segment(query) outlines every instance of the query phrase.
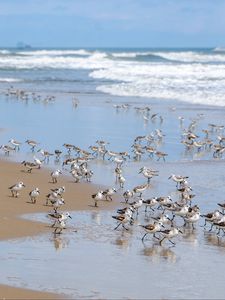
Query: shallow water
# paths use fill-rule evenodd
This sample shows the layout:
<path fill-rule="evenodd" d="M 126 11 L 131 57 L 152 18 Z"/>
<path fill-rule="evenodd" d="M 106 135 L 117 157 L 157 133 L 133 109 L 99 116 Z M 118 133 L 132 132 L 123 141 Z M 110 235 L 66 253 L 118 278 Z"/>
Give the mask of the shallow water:
<path fill-rule="evenodd" d="M 158 241 L 150 236 L 142 243 L 141 238 L 144 233 L 142 229 L 138 224 L 146 223 L 151 215 L 141 211 L 134 225 L 127 231 L 123 229 L 113 230 L 116 224 L 111 217 L 112 212 L 72 212 L 72 221 L 68 223 L 68 227 L 61 236 L 54 237 L 51 227 L 48 234 L 38 237 L 0 242 L 1 249 L 1 270 L 0 279 L 1 283 L 23 287 L 58 292 L 71 297 L 107 299 L 159 299 L 163 298 L 196 299 L 204 298 L 211 299 L 224 298 L 225 289 L 222 276 L 224 268 L 225 242 L 223 238 L 218 239 L 214 233 L 209 234 L 197 225 L 197 230 L 183 229 L 183 235 L 175 239 L 177 245 L 173 248 L 168 240 L 160 247 Z M 41 214 L 28 217 L 32 219 L 46 222 L 46 215 Z"/>

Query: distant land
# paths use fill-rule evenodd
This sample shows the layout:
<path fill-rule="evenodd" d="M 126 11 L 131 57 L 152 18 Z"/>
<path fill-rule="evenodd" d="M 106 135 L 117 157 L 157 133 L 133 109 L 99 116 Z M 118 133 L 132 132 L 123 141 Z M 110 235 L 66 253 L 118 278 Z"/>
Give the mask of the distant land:
<path fill-rule="evenodd" d="M 28 49 L 32 48 L 31 45 L 28 44 L 23 42 L 19 41 L 16 46 L 16 48 L 21 49 Z"/>

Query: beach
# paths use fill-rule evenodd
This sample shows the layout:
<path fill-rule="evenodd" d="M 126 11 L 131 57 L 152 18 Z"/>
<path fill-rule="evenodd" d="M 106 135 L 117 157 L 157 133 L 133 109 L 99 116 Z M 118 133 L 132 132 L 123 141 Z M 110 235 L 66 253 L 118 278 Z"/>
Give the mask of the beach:
<path fill-rule="evenodd" d="M 150 234 L 142 241 L 145 232 L 141 225 L 155 224 L 155 217 L 164 211 L 158 207 L 145 211 L 145 204 L 134 215 L 133 225 L 128 223 L 114 230 L 119 223 L 112 216 L 117 216 L 117 209 L 127 207 L 123 193 L 147 182 L 141 170 L 144 166 L 156 171 L 140 198 L 138 192 L 128 202 L 171 196 L 173 203 L 180 202 L 180 195 L 174 181 L 170 178 L 172 174 L 185 176 L 190 186 L 190 193 L 194 195 L 190 207 L 197 205 L 201 215 L 219 209 L 217 203 L 224 203 L 224 158 L 221 145 L 221 155 L 217 155 L 214 145 L 222 143 L 225 109 L 223 105 L 219 80 L 214 87 L 214 94 L 211 99 L 211 90 L 204 96 L 201 78 L 206 69 L 210 70 L 212 78 L 204 78 L 204 85 L 208 85 L 215 73 L 211 61 L 214 54 L 208 50 L 204 52 L 175 51 L 140 51 L 134 55 L 134 51 L 105 53 L 72 50 L 65 52 L 57 50 L 29 50 L 27 54 L 22 52 L 22 60 L 17 60 L 18 53 L 10 55 L 11 69 L 2 71 L 7 80 L 1 82 L 0 109 L 0 145 L 9 145 L 12 138 L 21 142 L 20 150 L 10 150 L 9 155 L 0 149 L 1 230 L 0 234 L 2 270 L 0 277 L 0 298 L 38 298 L 133 299 L 188 299 L 222 299 L 225 292 L 221 275 L 224 268 L 224 240 L 222 232 L 218 237 L 216 229 L 209 232 L 209 224 L 204 228 L 204 218 L 199 216 L 197 223 L 184 226 L 184 219 L 176 216 L 174 225 L 183 232 L 173 239 L 174 245 L 167 239 L 162 244 Z M 51 220 L 46 216 L 54 209 L 46 204 L 46 196 L 51 190 L 62 186 L 66 188 L 63 196 L 65 203 L 59 211 L 71 213 L 72 219 L 66 222 L 66 227 L 60 235 L 55 235 Z M 161 99 L 157 98 L 160 88 L 157 77 L 153 94 L 147 97 L 148 89 L 144 80 L 147 68 L 154 69 L 155 75 L 162 69 L 161 77 L 168 76 Z M 84 176 L 78 176 L 79 184 L 71 174 L 71 165 L 62 165 L 68 159 L 73 157 L 78 165 L 82 165 L 78 158 L 87 158 L 87 169 L 93 172 L 89 183 Z M 109 188 L 117 189 L 111 201 L 104 198 L 96 204 L 91 195 Z M 42 159 L 41 169 L 34 168 L 30 174 L 21 161 L 34 162 L 35 158 Z M 123 188 L 116 179 L 115 168 L 119 166 L 115 158 L 122 160 L 121 170 L 125 180 Z M 25 184 L 18 197 L 12 197 L 9 187 L 21 181 Z M 190 132 L 196 135 L 197 146 L 187 146 L 183 143 Z M 38 186 L 40 192 L 35 205 L 30 202 L 29 192 Z M 53 183 L 50 173 L 58 169 L 62 171 L 57 183 Z M 180 67 L 180 78 L 171 85 L 172 73 Z M 190 91 L 184 96 L 180 89 L 188 79 Z M 47 59 L 56 61 L 55 69 L 48 69 L 45 64 Z M 194 83 L 190 79 L 192 67 L 198 70 Z M 215 56 L 215 64 L 223 64 L 223 54 Z M 28 139 L 38 141 L 34 150 L 26 143 Z M 138 70 L 143 71 L 143 82 L 137 82 Z M 206 131 L 213 145 L 200 144 L 206 140 Z M 48 150 L 52 155 L 44 161 L 43 150 Z M 172 218 L 172 212 L 166 207 L 164 214 Z M 186 61 L 170 63 L 174 57 Z M 125 75 L 126 66 L 135 73 Z M 198 61 L 192 62 L 196 57 L 205 65 L 201 68 Z M 55 154 L 56 148 L 62 152 L 59 159 Z M 199 85 L 198 94 L 192 89 L 195 84 Z M 66 143 L 73 145 L 71 152 L 65 147 Z M 160 55 L 160 62 L 155 62 L 155 54 Z M 110 157 L 110 151 L 116 153 L 115 157 Z M 124 158 L 119 152 L 129 153 Z M 171 225 L 169 221 L 165 226 L 169 230 Z M 92 151 L 94 145 L 99 152 Z M 152 154 L 149 145 L 154 148 Z M 165 153 L 164 160 L 160 153 Z M 219 100 L 215 102 L 216 94 Z"/>

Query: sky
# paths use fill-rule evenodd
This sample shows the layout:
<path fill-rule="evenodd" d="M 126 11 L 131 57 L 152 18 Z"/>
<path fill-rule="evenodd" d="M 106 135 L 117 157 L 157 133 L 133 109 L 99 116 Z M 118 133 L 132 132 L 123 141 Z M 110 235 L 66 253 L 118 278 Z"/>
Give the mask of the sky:
<path fill-rule="evenodd" d="M 208 47 L 225 46 L 225 0 L 0 0 L 0 47 L 14 47 L 21 41 L 35 47 L 137 47 Z"/>

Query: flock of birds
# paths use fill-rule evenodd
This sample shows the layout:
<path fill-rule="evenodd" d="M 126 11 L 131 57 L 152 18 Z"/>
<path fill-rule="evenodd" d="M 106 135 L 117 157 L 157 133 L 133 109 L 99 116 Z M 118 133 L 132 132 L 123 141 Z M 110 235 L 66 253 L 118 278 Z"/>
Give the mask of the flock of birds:
<path fill-rule="evenodd" d="M 201 214 L 198 205 L 192 205 L 192 201 L 195 196 L 186 176 L 172 174 L 169 178 L 176 183 L 176 201 L 169 196 L 147 198 L 143 198 L 143 193 L 150 188 L 151 179 L 159 176 L 159 171 L 144 166 L 140 168 L 139 173 L 146 179 L 145 183 L 136 186 L 129 190 L 124 190 L 125 179 L 123 175 L 123 162 L 129 157 L 128 153 L 123 152 L 120 159 L 116 156 L 117 160 L 114 157 L 115 167 L 115 183 L 119 185 L 118 189 L 113 187 L 103 190 L 101 190 L 94 194 L 90 195 L 94 202 L 94 207 L 97 208 L 100 201 L 113 201 L 113 195 L 119 191 L 123 199 L 124 207 L 117 210 L 117 214 L 111 217 L 117 222 L 115 229 L 116 231 L 120 226 L 126 230 L 131 226 L 138 224 L 145 232 L 141 240 L 144 241 L 147 235 L 151 234 L 154 239 L 158 239 L 160 246 L 166 238 L 171 244 L 175 245 L 173 238 L 182 233 L 182 228 L 189 227 L 195 230 L 195 225 L 199 220 L 202 216 L 205 221 L 204 228 L 208 224 L 212 225 L 208 231 L 212 231 L 215 227 L 219 236 L 222 230 L 225 235 L 225 203 L 217 203 L 222 210 L 218 209 L 212 212 L 205 214 Z M 52 205 L 53 211 L 47 214 L 53 222 L 51 226 L 54 227 L 54 234 L 60 234 L 66 227 L 66 222 L 71 216 L 69 212 L 62 212 L 58 210 L 65 204 L 63 197 L 66 188 L 63 186 L 58 188 L 52 189 L 46 197 L 46 206 Z M 75 182 L 79 182 L 83 178 L 90 183 L 93 172 L 88 168 L 89 157 L 80 156 L 81 150 L 76 147 L 77 154 L 75 158 L 71 156 L 71 152 L 74 151 L 74 146 L 69 144 L 62 145 L 67 149 L 67 157 L 62 163 L 62 168 L 69 165 L 70 169 L 69 171 L 75 180 Z M 41 160 L 34 156 L 34 162 L 23 161 L 22 165 L 26 167 L 28 173 L 31 173 L 33 168 L 40 169 L 43 162 L 49 159 L 50 155 L 41 149 L 36 152 L 41 153 L 43 157 Z M 9 187 L 13 197 L 18 197 L 20 192 L 25 186 L 23 182 L 19 182 Z M 139 224 L 138 218 L 140 210 L 145 206 L 144 213 L 148 215 L 150 211 L 150 216 L 148 224 Z M 30 202 L 35 204 L 40 194 L 39 188 L 35 188 L 29 192 Z M 58 169 L 50 173 L 52 183 L 58 183 L 58 179 L 62 172 Z M 96 141 L 97 148 L 105 149 L 104 153 L 110 152 L 105 148 L 107 143 L 103 141 Z M 31 147 L 33 153 L 38 143 L 27 139 L 26 143 Z M 21 144 L 13 139 L 9 141 L 16 146 L 19 151 Z M 58 153 L 55 153 L 56 159 L 60 157 Z M 180 224 L 179 218 L 183 220 L 183 224 Z"/>
<path fill-rule="evenodd" d="M 225 235 L 225 219 L 224 215 L 225 203 L 218 204 L 222 211 L 218 209 L 212 212 L 201 215 L 198 205 L 192 205 L 192 201 L 195 195 L 192 193 L 192 189 L 188 182 L 188 176 L 174 175 L 173 173 L 170 177 L 176 184 L 177 199 L 174 201 L 170 196 L 162 197 L 155 197 L 144 199 L 142 195 L 149 188 L 152 178 L 160 175 L 158 171 L 145 166 L 140 168 L 139 173 L 146 179 L 145 183 L 134 187 L 130 190 L 125 190 L 126 179 L 123 173 L 123 167 L 126 162 L 132 159 L 135 161 L 141 162 L 144 155 L 151 159 L 155 158 L 159 160 L 165 161 L 168 154 L 159 150 L 163 143 L 166 135 L 161 128 L 164 121 L 163 117 L 157 113 L 152 114 L 149 106 L 144 107 L 134 107 L 136 113 L 142 117 L 145 123 L 150 122 L 157 124 L 159 128 L 155 128 L 150 134 L 137 136 L 134 138 L 129 152 L 125 151 L 121 152 L 114 151 L 109 148 L 109 142 L 102 140 L 98 140 L 86 150 L 72 144 L 64 143 L 63 146 L 65 150 L 57 149 L 51 152 L 43 149 L 37 149 L 40 145 L 37 141 L 28 139 L 24 142 L 29 146 L 33 156 L 33 161 L 28 161 L 24 160 L 21 164 L 26 168 L 28 173 L 31 173 L 34 168 L 40 169 L 43 163 L 48 163 L 51 157 L 54 157 L 55 161 L 59 163 L 63 155 L 62 169 L 67 169 L 69 165 L 69 171 L 75 183 L 85 180 L 87 182 L 91 182 L 94 171 L 90 169 L 89 162 L 98 159 L 107 160 L 114 164 L 115 182 L 119 187 L 120 192 L 126 206 L 117 210 L 117 215 L 112 216 L 117 223 L 115 229 L 122 227 L 126 230 L 131 226 L 138 223 L 145 232 L 142 238 L 143 242 L 148 234 L 152 234 L 155 239 L 158 239 L 161 245 L 166 238 L 173 244 L 176 244 L 171 240 L 179 234 L 182 234 L 182 227 L 191 226 L 194 230 L 194 225 L 199 221 L 200 217 L 204 217 L 205 221 L 204 228 L 209 222 L 211 225 L 209 231 L 216 227 L 218 236 L 222 231 Z M 186 128 L 184 128 L 184 117 L 179 117 L 181 140 L 186 152 L 194 152 L 213 151 L 213 158 L 221 158 L 225 150 L 225 136 L 223 136 L 224 126 L 222 125 L 210 124 L 200 132 L 196 132 L 199 127 L 199 122 L 204 118 L 204 114 L 199 114 L 193 118 Z M 54 209 L 48 216 L 53 220 L 54 233 L 59 235 L 66 226 L 67 219 L 71 217 L 69 213 L 59 212 L 59 209 L 65 202 L 62 196 L 65 190 L 65 186 L 56 189 L 52 189 L 46 197 L 46 205 L 52 205 Z M 113 201 L 113 195 L 119 190 L 112 187 L 105 190 L 100 190 L 96 194 L 90 195 L 94 202 L 94 207 L 98 207 L 101 200 Z M 16 151 L 20 150 L 22 143 L 14 139 L 10 139 L 8 144 L 5 144 L 0 147 L 7 156 Z M 151 211 L 151 222 L 147 224 L 139 224 L 137 220 L 141 207 L 145 207 L 144 213 Z M 23 182 L 19 182 L 9 188 L 13 197 L 18 197 L 20 190 L 24 188 Z M 36 199 L 40 194 L 39 188 L 36 188 L 29 193 L 31 203 L 36 203 Z M 51 173 L 52 182 L 57 183 L 58 177 L 62 174 L 62 170 L 58 169 Z M 8 94 L 21 98 L 26 97 L 26 93 L 20 91 L 15 93 L 13 89 L 9 89 Z M 129 104 L 124 104 L 113 106 L 118 111 L 131 109 Z M 183 225 L 177 227 L 177 220 L 183 218 Z M 73 106 L 77 107 L 78 103 L 77 99 L 72 99 Z"/>

